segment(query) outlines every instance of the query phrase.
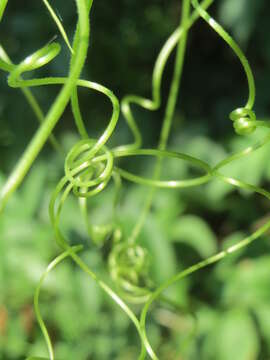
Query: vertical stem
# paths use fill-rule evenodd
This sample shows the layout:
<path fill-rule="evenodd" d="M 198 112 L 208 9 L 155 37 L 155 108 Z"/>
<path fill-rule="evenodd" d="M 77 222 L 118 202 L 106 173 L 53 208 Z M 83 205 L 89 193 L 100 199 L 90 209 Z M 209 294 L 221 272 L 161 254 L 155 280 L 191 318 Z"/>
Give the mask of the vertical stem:
<path fill-rule="evenodd" d="M 170 89 L 169 96 L 165 112 L 165 116 L 161 132 L 159 144 L 159 150 L 165 150 L 167 145 L 169 135 L 175 110 L 178 95 L 181 82 L 183 69 L 184 59 L 186 51 L 187 38 L 188 34 L 188 30 L 186 30 L 178 45 L 174 70 L 173 78 Z M 181 22 L 179 27 L 184 27 L 185 22 L 188 20 L 190 9 L 190 0 L 183 0 Z"/>
<path fill-rule="evenodd" d="M 168 138 L 170 133 L 173 117 L 175 110 L 178 95 L 182 76 L 185 53 L 186 53 L 186 48 L 188 33 L 188 29 L 186 29 L 178 44 L 173 76 L 168 99 L 166 107 L 165 114 L 162 127 L 160 136 L 158 150 L 165 150 L 167 146 Z M 150 210 L 155 192 L 156 192 L 156 188 L 153 187 L 150 191 L 138 220 L 134 227 L 129 239 L 130 242 L 134 242 L 139 234 L 146 219 L 146 217 Z M 181 21 L 180 22 L 179 28 L 184 28 L 184 24 L 188 19 L 190 11 L 190 0 L 183 0 L 182 7 Z M 154 171 L 154 180 L 160 177 L 162 159 L 161 158 L 157 160 Z"/>

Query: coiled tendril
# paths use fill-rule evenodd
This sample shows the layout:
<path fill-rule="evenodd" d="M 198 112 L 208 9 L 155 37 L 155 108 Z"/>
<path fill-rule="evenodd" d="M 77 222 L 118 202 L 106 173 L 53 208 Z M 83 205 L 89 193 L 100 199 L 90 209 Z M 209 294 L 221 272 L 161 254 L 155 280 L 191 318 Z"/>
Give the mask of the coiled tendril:
<path fill-rule="evenodd" d="M 149 298 L 150 290 L 153 285 L 149 277 L 149 255 L 146 249 L 136 244 L 130 244 L 127 242 L 120 242 L 114 246 L 109 256 L 109 270 L 112 278 L 116 284 L 120 294 L 126 299 L 134 303 L 144 303 Z"/>
<path fill-rule="evenodd" d="M 92 196 L 103 190 L 109 181 L 112 175 L 114 160 L 112 152 L 108 150 L 104 144 L 99 150 L 94 149 L 98 141 L 91 139 L 86 139 L 79 142 L 71 149 L 66 158 L 65 163 L 65 176 L 72 185 L 74 194 L 79 197 L 87 197 Z"/>
<path fill-rule="evenodd" d="M 234 127 L 237 134 L 242 135 L 248 135 L 252 133 L 256 130 L 256 116 L 254 112 L 250 109 L 244 108 L 238 108 L 230 113 L 230 118 L 234 123 Z"/>
<path fill-rule="evenodd" d="M 50 201 L 49 211 L 57 243 L 63 252 L 50 264 L 39 282 L 34 299 L 34 304 L 37 318 L 47 344 L 50 360 L 54 360 L 53 346 L 39 309 L 39 296 L 42 284 L 51 270 L 68 256 L 116 302 L 132 321 L 136 328 L 141 339 L 140 360 L 145 359 L 146 353 L 154 360 L 158 358 L 151 346 L 146 333 L 146 318 L 150 307 L 154 301 L 159 299 L 164 302 L 163 291 L 176 282 L 206 266 L 214 263 L 252 242 L 266 232 L 270 227 L 270 221 L 235 245 L 180 272 L 159 286 L 149 278 L 150 253 L 137 242 L 137 238 L 149 211 L 156 188 L 180 188 L 203 185 L 215 177 L 238 188 L 251 190 L 270 199 L 270 194 L 267 190 L 221 174 L 221 169 L 230 163 L 259 149 L 270 141 L 270 134 L 256 144 L 242 151 L 231 155 L 212 167 L 201 160 L 186 154 L 166 150 L 181 79 L 188 32 L 196 20 L 201 16 L 231 48 L 240 60 L 248 80 L 249 96 L 246 105 L 233 110 L 229 116 L 233 123 L 236 133 L 240 135 L 248 135 L 254 132 L 257 127 L 269 127 L 269 123 L 257 120 L 252 108 L 255 100 L 255 88 L 253 75 L 246 57 L 233 39 L 206 11 L 214 0 L 205 0 L 200 4 L 195 0 L 183 0 L 181 21 L 179 26 L 167 40 L 158 57 L 154 67 L 152 85 L 152 100 L 133 95 L 129 95 L 122 100 L 121 109 L 134 138 L 135 142 L 109 149 L 106 144 L 115 129 L 119 116 L 119 102 L 113 93 L 102 85 L 78 78 L 85 62 L 89 38 L 89 14 L 93 0 L 76 0 L 78 15 L 78 21 L 72 46 L 70 45 L 64 29 L 47 0 L 43 1 L 60 31 L 71 53 L 70 70 L 67 77 L 48 78 L 26 80 L 22 77 L 24 72 L 36 70 L 54 59 L 60 51 L 60 46 L 56 43 L 51 43 L 35 52 L 17 65 L 12 63 L 2 47 L 0 47 L 0 69 L 9 73 L 8 86 L 21 88 L 39 120 L 42 124 L 1 191 L 0 205 L 2 209 L 8 198 L 21 182 L 48 138 L 56 145 L 57 141 L 52 136 L 52 131 L 62 114 L 67 104 L 71 101 L 75 122 L 82 140 L 75 144 L 66 156 L 64 168 L 65 174 L 56 187 Z M 116 213 L 118 194 L 121 187 L 121 178 L 151 188 L 141 214 L 129 238 L 124 238 L 117 222 L 117 216 L 113 214 L 111 223 L 104 226 L 96 226 L 89 222 L 87 199 L 101 192 L 113 178 L 116 194 L 113 212 Z M 107 238 L 112 238 L 112 248 L 108 257 L 109 272 L 116 288 L 115 292 L 76 254 L 83 246 L 72 247 L 61 231 L 61 214 L 65 201 L 72 192 L 78 199 L 89 234 L 94 244 L 101 246 Z M 161 86 L 163 73 L 168 59 L 177 46 L 177 52 L 173 78 L 166 108 L 158 149 L 141 149 L 142 137 L 131 110 L 131 103 L 153 111 L 161 107 Z M 106 129 L 98 139 L 89 138 L 80 110 L 77 91 L 78 85 L 101 93 L 110 99 L 113 109 L 112 115 Z M 187 161 L 192 165 L 198 167 L 204 172 L 200 177 L 190 179 L 161 181 L 159 177 L 164 157 Z M 152 179 L 136 175 L 114 165 L 117 158 L 136 156 L 156 156 L 157 162 Z M 50 85 L 64 85 L 48 113 L 45 117 L 28 87 Z M 144 303 L 139 320 L 122 298 L 133 303 Z M 2 0 L 0 4 L 0 21 L 7 4 L 7 0 Z M 41 360 L 42 358 L 32 357 L 27 360 Z M 195 10 L 190 14 L 190 4 Z M 171 305 L 170 299 L 165 300 Z M 179 311 L 176 303 L 175 310 Z"/>

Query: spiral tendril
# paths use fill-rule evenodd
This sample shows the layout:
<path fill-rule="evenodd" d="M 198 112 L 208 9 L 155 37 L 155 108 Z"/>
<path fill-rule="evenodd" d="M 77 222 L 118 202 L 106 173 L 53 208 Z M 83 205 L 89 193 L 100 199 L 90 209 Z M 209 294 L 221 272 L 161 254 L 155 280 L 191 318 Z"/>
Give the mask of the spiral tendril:
<path fill-rule="evenodd" d="M 109 270 L 112 278 L 116 284 L 120 294 L 129 301 L 135 303 L 144 303 L 149 297 L 152 283 L 149 277 L 149 255 L 146 249 L 138 245 L 130 244 L 126 242 L 122 242 L 115 245 L 109 255 Z"/>
<path fill-rule="evenodd" d="M 256 116 L 254 112 L 250 109 L 244 108 L 238 108 L 230 113 L 229 117 L 234 123 L 234 127 L 237 134 L 242 135 L 248 135 L 252 133 L 256 130 Z"/>
<path fill-rule="evenodd" d="M 105 145 L 100 149 L 97 153 L 93 152 L 94 146 L 97 142 L 91 139 L 86 140 L 82 140 L 71 149 L 65 160 L 65 173 L 66 177 L 73 187 L 74 194 L 80 197 L 85 197 L 92 196 L 103 190 L 109 181 L 112 175 L 114 159 L 112 154 Z M 91 191 L 87 189 L 94 187 Z M 102 163 L 106 160 L 106 164 Z"/>

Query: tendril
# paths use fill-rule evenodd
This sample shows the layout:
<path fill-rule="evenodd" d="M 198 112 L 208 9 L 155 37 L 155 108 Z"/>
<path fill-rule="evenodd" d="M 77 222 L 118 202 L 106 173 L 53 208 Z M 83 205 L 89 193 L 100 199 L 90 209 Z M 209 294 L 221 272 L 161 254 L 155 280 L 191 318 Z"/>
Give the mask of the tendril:
<path fill-rule="evenodd" d="M 147 110 L 153 111 L 158 110 L 161 104 L 161 87 L 164 70 L 168 60 L 174 49 L 182 38 L 200 16 L 195 10 L 184 24 L 176 29 L 165 43 L 156 60 L 154 67 L 152 78 L 152 100 L 135 95 L 129 95 L 123 98 L 121 105 L 121 110 L 134 138 L 134 143 L 127 145 L 120 146 L 116 149 L 122 150 L 120 151 L 137 149 L 142 145 L 142 137 L 131 110 L 131 105 L 134 104 L 138 105 Z M 204 0 L 202 4 L 202 8 L 208 8 L 214 0 Z"/>
<path fill-rule="evenodd" d="M 191 0 L 193 5 L 203 19 L 227 42 L 239 58 L 242 64 L 247 76 L 249 87 L 249 98 L 245 107 L 234 110 L 230 115 L 231 120 L 234 121 L 234 125 L 236 132 L 240 135 L 247 135 L 253 132 L 257 126 L 269 127 L 269 123 L 262 121 L 256 121 L 256 117 L 252 109 L 255 97 L 255 88 L 253 75 L 248 62 L 241 50 L 235 42 L 215 20 L 199 5 L 197 0 Z M 170 286 L 178 281 L 203 268 L 219 261 L 230 254 L 246 246 L 264 234 L 270 227 L 270 220 L 256 231 L 242 240 L 237 244 L 230 247 L 209 258 L 187 268 L 171 278 L 154 291 L 147 301 L 141 313 L 140 322 L 143 333 L 148 342 L 146 331 L 146 320 L 147 314 L 151 305 L 157 298 L 161 296 L 162 292 Z M 232 162 L 257 150 L 270 141 L 270 134 L 252 147 L 252 146 L 240 152 L 234 154 L 223 160 L 212 169 L 211 173 L 213 178 L 215 177 L 236 187 L 253 191 L 264 196 L 270 200 L 270 193 L 264 189 L 230 177 L 225 176 L 218 171 L 224 166 Z M 152 349 L 150 356 L 153 359 L 159 359 Z"/>
<path fill-rule="evenodd" d="M 243 107 L 238 108 L 230 113 L 229 117 L 234 123 L 234 127 L 237 134 L 242 135 L 248 135 L 254 132 L 256 128 L 256 116 L 252 109 L 255 99 L 255 86 L 253 74 L 249 64 L 244 54 L 238 45 L 228 33 L 223 29 L 221 25 L 216 22 L 198 2 L 198 0 L 191 0 L 192 4 L 199 14 L 219 35 L 231 48 L 236 55 L 239 59 L 242 65 L 247 77 L 249 92 L 249 96 L 246 105 Z"/>
<path fill-rule="evenodd" d="M 42 0 L 45 5 L 47 8 L 52 18 L 56 24 L 65 42 L 71 53 L 72 54 L 74 54 L 72 47 L 73 46 L 71 46 L 64 28 L 59 18 L 56 14 L 55 12 L 47 0 Z"/>
<path fill-rule="evenodd" d="M 51 262 L 48 266 L 46 270 L 42 275 L 39 282 L 35 292 L 34 301 L 34 305 L 36 316 L 46 342 L 48 348 L 50 359 L 50 360 L 54 360 L 55 359 L 54 354 L 52 343 L 47 329 L 41 314 L 39 306 L 39 299 L 41 288 L 44 282 L 51 271 L 61 262 L 70 255 L 70 250 L 67 250 L 60 255 Z M 75 253 L 79 251 L 84 247 L 80 246 L 75 246 L 70 249 Z M 30 357 L 26 359 L 29 360 L 34 360 L 41 359 L 43 358 L 31 357 Z"/>
<path fill-rule="evenodd" d="M 88 265 L 73 251 L 71 247 L 66 240 L 59 227 L 60 221 L 60 217 L 63 206 L 68 196 L 72 190 L 74 185 L 70 183 L 66 175 L 59 183 L 54 192 L 51 199 L 49 211 L 51 220 L 55 233 L 57 244 L 64 250 L 69 251 L 69 255 L 73 260 L 92 280 L 96 281 L 99 286 L 104 290 L 106 294 L 112 298 L 120 307 L 127 315 L 134 324 L 141 338 L 142 344 L 142 349 L 147 346 L 143 335 L 141 331 L 138 319 L 132 311 L 116 292 L 111 289 L 104 281 L 100 279 Z M 81 197 L 81 193 L 74 192 L 77 196 Z M 57 197 L 61 197 L 60 198 L 57 204 Z M 94 194 L 88 194 L 89 197 Z"/>
<path fill-rule="evenodd" d="M 109 268 L 110 274 L 115 283 L 120 294 L 131 303 L 144 303 L 149 298 L 150 290 L 153 285 L 148 273 L 149 269 L 149 255 L 145 248 L 138 245 L 130 244 L 126 242 L 120 242 L 114 246 L 109 256 Z"/>
<path fill-rule="evenodd" d="M 95 149 L 96 141 L 92 139 L 82 140 L 73 147 L 67 156 L 65 162 L 65 171 L 66 177 L 73 187 L 74 194 L 80 197 L 85 197 L 92 196 L 103 190 L 109 181 L 112 175 L 114 158 L 112 154 L 105 145 L 96 153 Z M 102 161 L 106 161 L 105 165 Z M 93 188 L 95 189 L 87 190 Z"/>

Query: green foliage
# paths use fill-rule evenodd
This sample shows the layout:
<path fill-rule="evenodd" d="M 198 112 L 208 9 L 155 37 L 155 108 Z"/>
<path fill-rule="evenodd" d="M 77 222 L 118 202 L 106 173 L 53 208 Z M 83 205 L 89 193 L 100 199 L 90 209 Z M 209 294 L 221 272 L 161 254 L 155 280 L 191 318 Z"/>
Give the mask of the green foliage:
<path fill-rule="evenodd" d="M 247 359 L 252 358 L 256 359 L 260 340 L 269 343 L 268 313 L 270 314 L 268 283 L 270 264 L 268 255 L 257 259 L 249 258 L 242 252 L 243 260 L 239 261 L 239 254 L 218 264 L 210 278 L 202 282 L 210 282 L 205 294 L 197 295 L 197 278 L 190 278 L 172 288 L 169 295 L 183 305 L 196 301 L 195 307 L 198 320 L 197 330 L 193 337 L 180 352 L 187 358 L 228 359 L 237 348 L 239 358 Z M 46 211 L 46 204 L 51 190 L 47 185 L 46 194 L 42 195 L 40 188 L 49 183 L 53 187 L 51 172 L 57 176 L 61 165 L 51 159 L 50 174 L 46 172 L 47 166 L 44 162 L 38 162 L 32 171 L 19 192 L 14 196 L 0 222 L 2 243 L 1 273 L 10 280 L 7 287 L 2 281 L 1 302 L 8 305 L 7 309 L 9 316 L 7 334 L 1 337 L 1 352 L 3 358 L 22 357 L 26 354 L 36 354 L 46 356 L 46 349 L 31 310 L 33 293 L 39 278 L 49 260 L 57 255 L 57 248 L 52 246 L 51 240 L 53 235 Z M 127 317 L 120 312 L 104 295 L 96 284 L 89 282 L 87 276 L 74 269 L 70 261 L 66 260 L 59 268 L 48 276 L 41 293 L 41 310 L 47 323 L 55 331 L 56 358 L 75 359 L 84 359 L 91 355 L 99 359 L 128 356 L 135 359 L 138 352 L 133 346 L 137 340 Z M 190 203 L 188 195 L 184 198 L 179 191 L 177 196 L 168 190 L 157 192 L 154 202 L 154 212 L 148 220 L 140 238 L 155 260 L 152 270 L 153 277 L 158 283 L 163 281 L 185 266 L 188 257 L 192 255 L 193 249 L 201 259 L 211 255 L 218 245 L 216 238 L 203 219 L 192 215 L 181 215 L 183 211 Z M 76 209 L 76 202 L 69 201 L 63 215 L 62 220 L 65 231 L 84 239 L 87 249 L 83 257 L 98 272 L 104 272 L 105 263 L 100 254 L 90 242 L 85 228 Z M 169 325 L 170 339 L 166 346 L 166 354 L 174 354 L 179 338 L 184 340 L 186 333 L 192 330 L 194 325 L 188 314 L 173 315 L 170 311 L 166 312 L 156 305 L 153 314 L 157 326 L 161 328 Z M 139 209 L 145 193 L 143 188 L 135 186 L 124 195 L 123 213 L 121 219 L 128 234 Z M 110 211 L 112 194 L 110 188 L 94 202 L 92 208 L 92 216 L 97 220 Z M 230 246 L 242 239 L 244 234 L 236 234 L 224 242 L 224 246 Z M 180 251 L 178 261 L 174 249 L 176 243 L 189 245 Z M 197 194 L 212 209 L 210 198 L 202 191 Z M 156 346 L 164 354 L 165 349 L 162 338 L 156 339 Z M 256 246 L 257 251 L 263 251 L 264 247 L 270 248 L 266 239 Z M 193 139 L 194 149 L 190 148 L 191 152 L 195 153 L 198 142 L 203 140 L 201 136 Z M 263 181 L 265 174 L 261 173 L 258 183 Z M 249 177 L 253 174 L 254 168 L 249 167 Z M 251 314 L 255 314 L 257 321 L 253 320 Z M 248 197 L 248 201 L 253 202 L 252 198 Z M 259 329 L 255 328 L 258 320 Z M 229 206 L 224 205 L 229 212 Z M 226 199 L 226 192 L 222 199 Z"/>

